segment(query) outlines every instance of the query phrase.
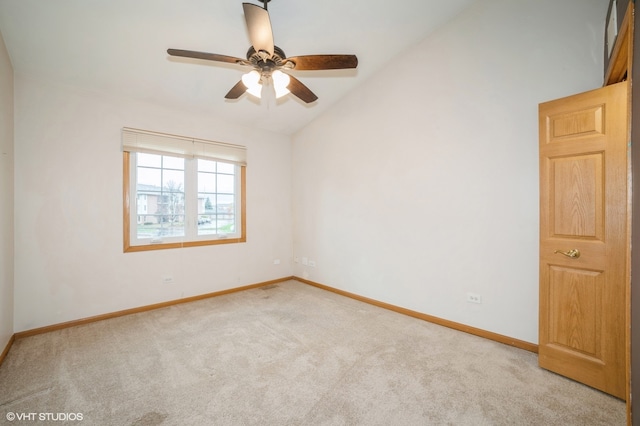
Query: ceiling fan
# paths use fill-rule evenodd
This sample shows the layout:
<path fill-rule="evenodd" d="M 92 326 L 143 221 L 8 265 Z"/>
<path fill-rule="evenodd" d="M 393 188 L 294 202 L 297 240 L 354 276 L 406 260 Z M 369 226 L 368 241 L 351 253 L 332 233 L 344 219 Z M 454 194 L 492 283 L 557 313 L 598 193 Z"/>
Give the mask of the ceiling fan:
<path fill-rule="evenodd" d="M 225 96 L 226 99 L 236 99 L 246 92 L 261 98 L 262 86 L 273 84 L 277 98 L 291 93 L 306 103 L 312 103 L 319 98 L 306 86 L 292 75 L 282 72 L 282 70 L 331 70 L 357 68 L 358 60 L 355 55 L 336 55 L 332 54 L 299 56 L 287 58 L 283 50 L 274 45 L 273 35 L 267 5 L 272 0 L 258 0 L 264 4 L 264 8 L 250 3 L 243 3 L 243 7 L 251 45 L 246 55 L 246 59 L 211 53 L 174 49 L 166 50 L 169 55 L 236 64 L 254 68 L 244 76 Z"/>

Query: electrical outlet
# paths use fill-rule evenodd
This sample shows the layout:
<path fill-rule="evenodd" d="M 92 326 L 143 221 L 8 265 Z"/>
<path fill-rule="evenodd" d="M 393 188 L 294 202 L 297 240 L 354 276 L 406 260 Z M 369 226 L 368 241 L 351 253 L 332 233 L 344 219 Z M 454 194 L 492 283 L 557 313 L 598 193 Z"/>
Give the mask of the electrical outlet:
<path fill-rule="evenodd" d="M 274 259 L 273 262 L 274 265 L 279 265 L 281 263 L 280 259 Z"/>
<path fill-rule="evenodd" d="M 302 265 L 306 265 L 304 266 L 308 265 L 308 258 L 306 257 L 302 257 Z"/>
<path fill-rule="evenodd" d="M 172 276 L 168 275 L 162 277 L 162 283 L 166 284 L 170 284 L 174 282 L 174 278 Z"/>
<path fill-rule="evenodd" d="M 316 267 L 316 263 L 315 260 L 309 260 L 308 263 L 309 266 L 312 267 Z"/>
<path fill-rule="evenodd" d="M 472 293 L 467 293 L 467 302 L 472 303 L 481 304 L 482 302 L 482 296 L 478 294 Z"/>

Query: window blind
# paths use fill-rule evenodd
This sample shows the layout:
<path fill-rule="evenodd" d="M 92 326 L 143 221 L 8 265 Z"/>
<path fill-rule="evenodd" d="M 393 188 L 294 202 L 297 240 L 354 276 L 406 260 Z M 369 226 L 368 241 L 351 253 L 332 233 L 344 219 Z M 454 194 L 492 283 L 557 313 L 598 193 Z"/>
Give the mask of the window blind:
<path fill-rule="evenodd" d="M 246 147 L 237 145 L 194 138 L 172 135 L 137 129 L 127 128 L 122 128 L 122 150 L 130 152 L 138 152 L 182 157 L 187 158 L 197 158 L 218 161 L 224 161 L 234 163 L 240 165 L 246 165 Z"/>

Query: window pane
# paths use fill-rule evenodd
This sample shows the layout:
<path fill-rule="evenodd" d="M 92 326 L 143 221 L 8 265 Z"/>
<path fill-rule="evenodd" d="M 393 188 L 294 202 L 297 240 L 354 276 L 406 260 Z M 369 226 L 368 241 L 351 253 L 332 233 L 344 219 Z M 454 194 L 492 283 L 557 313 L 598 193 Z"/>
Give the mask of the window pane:
<path fill-rule="evenodd" d="M 234 200 L 234 195 L 217 194 L 217 212 L 230 213 L 235 213 Z"/>
<path fill-rule="evenodd" d="M 165 237 L 185 236 L 184 221 L 184 194 L 176 192 L 163 192 L 158 199 L 158 203 L 156 211 L 156 224 L 159 225 L 154 227 L 156 234 L 152 237 Z"/>
<path fill-rule="evenodd" d="M 170 170 L 163 170 L 163 189 L 172 192 L 184 192 L 184 171 Z"/>
<path fill-rule="evenodd" d="M 198 207 L 198 214 L 211 214 L 215 213 L 215 207 L 214 203 L 215 199 L 215 196 L 210 194 L 199 194 Z"/>
<path fill-rule="evenodd" d="M 155 215 L 153 220 L 143 223 L 138 225 L 138 230 L 137 237 L 143 239 L 155 239 L 165 237 L 182 237 L 185 235 L 184 222 L 184 216 L 175 216 L 173 221 L 169 221 L 169 217 L 165 215 Z"/>
<path fill-rule="evenodd" d="M 235 232 L 235 214 L 234 195 L 224 195 L 218 194 L 217 198 L 216 213 L 216 226 L 218 233 L 223 234 Z"/>
<path fill-rule="evenodd" d="M 184 194 L 180 193 L 175 193 L 163 192 L 159 199 L 157 212 L 161 217 L 161 221 L 170 223 L 175 222 L 184 214 Z"/>
<path fill-rule="evenodd" d="M 214 161 L 198 159 L 198 171 L 212 172 L 216 172 L 216 162 Z"/>
<path fill-rule="evenodd" d="M 217 192 L 222 193 L 233 194 L 235 189 L 235 180 L 233 175 L 225 175 L 217 174 Z"/>
<path fill-rule="evenodd" d="M 201 192 L 214 193 L 216 190 L 216 175 L 212 173 L 198 173 L 198 191 Z"/>
<path fill-rule="evenodd" d="M 141 153 L 137 153 L 137 165 L 140 166 L 157 167 L 161 167 L 161 155 L 149 154 Z"/>
<path fill-rule="evenodd" d="M 215 235 L 216 233 L 215 215 L 203 214 L 205 215 L 198 215 L 198 235 Z"/>
<path fill-rule="evenodd" d="M 157 192 L 161 187 L 161 169 L 154 169 L 143 167 L 137 167 L 137 177 L 138 189 L 139 191 L 142 185 L 153 186 Z M 145 189 L 151 189 L 150 187 Z"/>
<path fill-rule="evenodd" d="M 177 157 L 163 156 L 163 167 L 166 168 L 184 170 L 184 158 Z"/>
<path fill-rule="evenodd" d="M 220 163 L 222 162 L 218 163 L 218 173 L 236 174 L 235 173 L 235 167 L 237 167 L 233 164 L 227 163 Z"/>
<path fill-rule="evenodd" d="M 218 220 L 217 225 L 217 233 L 220 234 L 227 234 L 236 232 L 235 227 L 235 218 L 233 217 L 229 217 L 227 218 L 222 218 Z"/>
<path fill-rule="evenodd" d="M 235 180 L 236 166 L 232 164 L 203 160 L 198 160 L 198 206 L 198 235 L 205 235 L 226 234 L 236 232 L 235 201 Z"/>
<path fill-rule="evenodd" d="M 141 153 L 137 153 L 137 168 L 136 172 L 137 184 L 136 210 L 137 214 L 137 239 L 153 239 L 165 237 L 185 236 L 184 217 L 185 209 L 184 186 L 184 159 L 180 158 Z M 183 170 L 166 170 L 169 165 Z"/>
<path fill-rule="evenodd" d="M 235 212 L 234 199 L 233 195 L 222 195 L 218 194 L 217 198 L 216 213 L 216 227 L 219 234 L 227 234 L 235 232 L 235 218 L 236 220 Z"/>

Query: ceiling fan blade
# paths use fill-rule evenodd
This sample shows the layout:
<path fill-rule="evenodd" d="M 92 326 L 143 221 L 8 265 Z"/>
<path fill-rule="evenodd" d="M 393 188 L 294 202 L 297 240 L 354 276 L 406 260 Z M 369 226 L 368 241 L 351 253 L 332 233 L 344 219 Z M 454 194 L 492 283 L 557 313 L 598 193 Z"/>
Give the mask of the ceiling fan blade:
<path fill-rule="evenodd" d="M 311 103 L 319 98 L 306 86 L 296 78 L 288 73 L 290 80 L 289 84 L 287 88 L 291 93 L 299 98 L 306 103 Z"/>
<path fill-rule="evenodd" d="M 304 56 L 291 57 L 286 59 L 286 63 L 294 63 L 293 70 L 322 70 L 345 69 L 356 68 L 358 64 L 358 58 L 354 55 L 308 55 Z"/>
<path fill-rule="evenodd" d="M 259 6 L 249 3 L 243 3 L 243 7 L 250 40 L 252 45 L 257 52 L 263 51 L 268 53 L 268 58 L 272 58 L 274 51 L 274 43 L 272 29 L 269 14 L 267 10 Z"/>
<path fill-rule="evenodd" d="M 247 88 L 242 81 L 241 79 L 225 96 L 226 99 L 236 99 L 246 92 Z"/>
<path fill-rule="evenodd" d="M 168 49 L 167 53 L 172 56 L 177 56 L 191 58 L 201 59 L 213 61 L 230 63 L 239 64 L 244 64 L 247 62 L 245 60 L 238 58 L 229 56 L 210 53 L 193 51 L 176 49 Z"/>

